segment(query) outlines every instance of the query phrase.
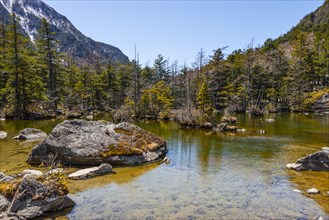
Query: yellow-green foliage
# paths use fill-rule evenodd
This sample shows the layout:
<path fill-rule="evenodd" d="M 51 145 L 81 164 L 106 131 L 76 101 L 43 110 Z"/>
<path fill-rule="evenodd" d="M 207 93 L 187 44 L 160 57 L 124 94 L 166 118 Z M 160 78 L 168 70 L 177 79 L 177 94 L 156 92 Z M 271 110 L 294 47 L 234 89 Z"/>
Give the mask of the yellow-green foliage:
<path fill-rule="evenodd" d="M 312 107 L 324 94 L 329 93 L 329 89 L 323 89 L 325 90 L 316 91 L 309 93 L 305 99 L 303 103 L 303 107 L 308 110 L 310 110 Z"/>
<path fill-rule="evenodd" d="M 164 118 L 168 117 L 172 108 L 173 103 L 173 99 L 171 96 L 171 90 L 169 86 L 167 85 L 165 81 L 160 81 L 154 85 L 151 89 L 145 90 L 143 92 L 141 99 L 141 106 L 140 104 L 141 109 L 140 109 L 143 115 L 154 115 L 162 117 L 160 118 Z"/>
<path fill-rule="evenodd" d="M 124 134 L 130 136 L 133 134 L 131 133 L 133 132 L 122 129 L 115 128 L 114 130 L 117 134 L 118 133 Z"/>
<path fill-rule="evenodd" d="M 210 115 L 213 111 L 212 103 L 209 95 L 207 82 L 208 81 L 204 80 L 200 89 L 197 96 L 198 107 L 202 112 L 204 114 Z"/>
<path fill-rule="evenodd" d="M 20 183 L 20 182 L 7 183 L 5 182 L 0 184 L 0 194 L 4 195 L 6 197 L 13 197 Z"/>

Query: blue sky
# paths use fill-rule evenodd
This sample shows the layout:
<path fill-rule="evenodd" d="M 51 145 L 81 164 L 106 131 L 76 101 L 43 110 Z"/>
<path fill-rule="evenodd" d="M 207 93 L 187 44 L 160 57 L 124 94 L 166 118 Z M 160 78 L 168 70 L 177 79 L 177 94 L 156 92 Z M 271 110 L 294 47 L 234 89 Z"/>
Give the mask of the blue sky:
<path fill-rule="evenodd" d="M 281 0 L 256 0 L 252 1 L 242 0 L 225 0 L 215 0 L 209 1 L 195 0 L 191 1 L 183 0 L 155 1 L 150 0 L 146 1 L 80 0 L 43 0 L 49 5 L 69 19 L 81 32 L 95 40 L 114 45 L 123 51 L 130 59 L 134 59 L 134 45 L 136 45 L 139 55 L 141 64 L 152 64 L 157 55 L 161 54 L 172 62 L 177 59 L 181 65 L 185 62 L 189 65 L 193 62 L 198 51 L 203 48 L 207 55 L 211 55 L 213 50 L 226 46 L 229 46 L 225 53 L 229 53 L 234 50 L 245 48 L 253 38 L 255 44 L 261 44 L 268 38 L 275 38 L 285 33 L 295 25 L 307 14 L 320 7 L 325 0 L 306 0 L 302 1 L 294 0 L 289 1 Z"/>

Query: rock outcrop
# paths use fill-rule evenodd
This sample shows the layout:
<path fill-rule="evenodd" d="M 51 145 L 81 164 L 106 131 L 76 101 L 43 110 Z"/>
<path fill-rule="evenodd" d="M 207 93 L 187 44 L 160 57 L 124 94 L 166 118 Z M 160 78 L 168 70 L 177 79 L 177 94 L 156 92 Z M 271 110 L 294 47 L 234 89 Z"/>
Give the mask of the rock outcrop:
<path fill-rule="evenodd" d="M 13 138 L 13 139 L 20 140 L 28 140 L 39 139 L 43 139 L 47 137 L 47 134 L 44 132 L 38 129 L 32 128 L 26 128 L 22 130 L 21 130 L 18 135 Z"/>
<path fill-rule="evenodd" d="M 88 179 L 93 177 L 110 173 L 113 173 L 112 167 L 111 165 L 107 163 L 103 163 L 98 167 L 93 167 L 80 170 L 73 173 L 68 176 L 70 179 L 79 180 L 84 179 Z"/>
<path fill-rule="evenodd" d="M 98 166 L 103 163 L 108 163 L 112 165 L 136 165 L 160 160 L 165 157 L 167 150 L 166 142 L 161 138 L 132 124 L 124 122 L 116 125 L 109 122 L 103 121 L 68 120 L 56 126 L 48 137 L 42 142 L 33 148 L 28 158 L 27 162 L 31 164 L 38 164 L 49 161 L 49 155 L 52 155 L 52 160 L 65 164 L 90 166 Z"/>
<path fill-rule="evenodd" d="M 329 114 L 329 94 L 327 93 L 325 94 L 313 105 L 312 109 L 317 113 L 324 113 Z"/>
<path fill-rule="evenodd" d="M 21 219 L 31 219 L 36 217 L 41 216 L 45 213 L 49 212 L 58 211 L 66 208 L 73 207 L 75 204 L 70 198 L 66 196 L 67 192 L 63 192 L 59 185 L 56 184 L 56 182 L 52 182 L 42 183 L 32 178 L 25 177 L 19 184 L 12 199 L 6 198 L 0 195 L 0 207 L 1 213 L 0 218 L 6 219 L 10 217 Z"/>
<path fill-rule="evenodd" d="M 329 149 L 325 147 L 324 146 L 323 150 L 317 152 L 313 154 L 311 154 L 307 156 L 297 160 L 295 163 L 289 164 L 286 165 L 287 168 L 292 169 L 299 171 L 307 170 L 320 171 L 329 171 Z"/>

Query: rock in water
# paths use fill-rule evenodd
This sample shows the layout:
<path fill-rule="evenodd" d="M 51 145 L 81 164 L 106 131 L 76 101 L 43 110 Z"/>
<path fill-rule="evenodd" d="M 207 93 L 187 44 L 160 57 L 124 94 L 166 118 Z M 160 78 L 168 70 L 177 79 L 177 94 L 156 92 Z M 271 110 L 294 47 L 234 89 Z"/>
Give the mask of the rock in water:
<path fill-rule="evenodd" d="M 8 211 L 9 214 L 17 216 L 20 219 L 29 219 L 37 217 L 42 215 L 47 212 L 62 210 L 63 209 L 74 206 L 75 204 L 70 198 L 63 194 L 55 183 L 53 184 L 47 183 L 48 185 L 29 178 L 23 178 L 13 198 Z"/>
<path fill-rule="evenodd" d="M 73 173 L 68 176 L 71 179 L 77 180 L 84 179 L 93 178 L 91 177 L 102 175 L 109 173 L 113 173 L 112 167 L 111 165 L 107 163 L 103 163 L 98 167 L 94 167 L 80 170 Z"/>
<path fill-rule="evenodd" d="M 310 188 L 312 189 L 307 189 L 306 193 L 307 192 L 309 194 L 315 194 L 319 193 L 319 190 L 315 188 Z"/>
<path fill-rule="evenodd" d="M 23 176 L 26 177 L 24 176 L 34 177 L 36 178 L 41 176 L 44 174 L 40 171 L 36 170 L 24 170 L 22 173 Z"/>
<path fill-rule="evenodd" d="M 0 139 L 5 139 L 7 136 L 8 135 L 7 132 L 3 131 L 0 131 Z"/>
<path fill-rule="evenodd" d="M 108 163 L 114 165 L 135 165 L 160 160 L 165 157 L 167 150 L 166 142 L 161 138 L 132 124 L 124 122 L 116 125 L 109 122 L 102 121 L 68 120 L 56 126 L 48 137 L 42 142 L 33 148 L 28 158 L 27 162 L 31 164 L 40 164 L 41 162 L 49 160 L 49 155 L 53 155 L 53 159 L 63 164 L 78 165 L 88 165 L 97 166 L 103 163 Z"/>
<path fill-rule="evenodd" d="M 13 139 L 20 140 L 26 140 L 39 139 L 43 139 L 47 137 L 47 134 L 44 132 L 38 129 L 32 128 L 25 128 L 19 132 L 19 135 L 14 137 Z"/>
<path fill-rule="evenodd" d="M 295 163 L 291 164 L 287 164 L 287 168 L 292 169 L 299 171 L 307 170 L 322 171 L 329 171 L 329 150 L 325 149 L 309 155 L 300 159 L 298 159 Z"/>

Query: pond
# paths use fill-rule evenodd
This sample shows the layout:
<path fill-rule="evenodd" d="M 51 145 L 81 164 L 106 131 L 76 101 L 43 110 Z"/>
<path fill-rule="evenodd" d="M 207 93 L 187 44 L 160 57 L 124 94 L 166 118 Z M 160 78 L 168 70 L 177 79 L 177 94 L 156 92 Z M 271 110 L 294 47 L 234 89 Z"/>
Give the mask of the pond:
<path fill-rule="evenodd" d="M 329 116 L 294 114 L 276 114 L 271 116 L 276 121 L 271 123 L 258 119 L 253 119 L 243 115 L 238 115 L 238 127 L 248 129 L 245 134 L 225 135 L 205 130 L 195 130 L 181 129 L 175 122 L 139 122 L 138 125 L 166 139 L 169 150 L 168 156 L 172 162 L 168 165 L 164 164 L 155 164 L 136 167 L 120 168 L 114 168 L 118 173 L 114 175 L 108 175 L 88 180 L 69 182 L 70 196 L 77 204 L 74 209 L 60 214 L 72 219 L 157 219 L 161 218 L 180 219 L 285 219 L 312 218 L 318 216 L 329 217 L 329 172 L 298 172 L 285 169 L 285 164 L 294 162 L 301 157 L 319 150 L 325 146 L 329 146 Z M 0 172 L 15 173 L 31 167 L 25 162 L 28 153 L 35 143 L 18 142 L 7 139 L 0 141 Z M 33 127 L 41 129 L 49 133 L 60 120 L 51 121 L 0 121 L 0 129 L 8 132 L 11 139 L 18 131 L 26 127 Z M 310 196 L 304 192 L 309 188 L 314 188 L 320 189 L 320 194 Z M 259 129 L 267 131 L 263 136 L 256 133 Z M 76 170 L 69 167 L 69 171 Z"/>

